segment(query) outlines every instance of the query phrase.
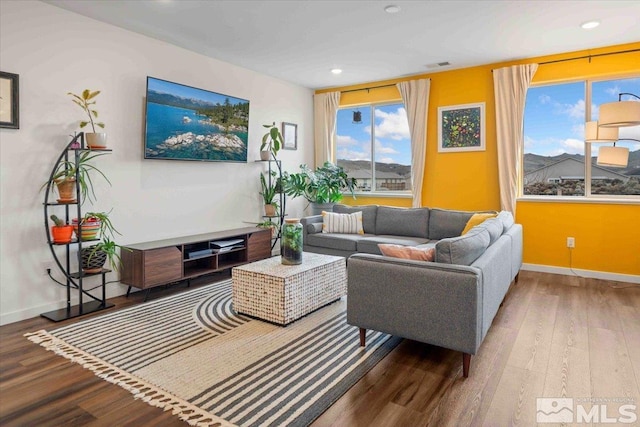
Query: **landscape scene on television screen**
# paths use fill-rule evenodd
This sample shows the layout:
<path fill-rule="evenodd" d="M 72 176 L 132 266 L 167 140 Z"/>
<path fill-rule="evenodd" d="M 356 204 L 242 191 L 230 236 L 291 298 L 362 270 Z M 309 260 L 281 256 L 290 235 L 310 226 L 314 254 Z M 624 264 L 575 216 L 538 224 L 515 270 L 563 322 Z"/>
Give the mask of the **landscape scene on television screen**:
<path fill-rule="evenodd" d="M 171 159 L 213 161 L 232 161 L 247 162 L 249 101 L 149 77 L 147 84 L 145 145 L 145 158 L 156 159 Z"/>

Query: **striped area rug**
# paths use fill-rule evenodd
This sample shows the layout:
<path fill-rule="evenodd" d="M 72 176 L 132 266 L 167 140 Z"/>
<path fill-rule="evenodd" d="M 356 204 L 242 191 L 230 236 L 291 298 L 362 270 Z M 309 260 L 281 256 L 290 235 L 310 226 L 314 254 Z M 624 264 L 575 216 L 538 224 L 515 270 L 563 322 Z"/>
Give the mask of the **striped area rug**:
<path fill-rule="evenodd" d="M 400 339 L 373 331 L 368 332 L 366 349 L 359 346 L 358 329 L 346 323 L 346 299 L 341 299 L 285 327 L 278 326 L 237 314 L 232 309 L 230 279 L 175 295 L 83 321 L 47 332 L 43 330 L 25 335 L 32 341 L 91 370 L 101 378 L 119 385 L 150 404 L 168 410 L 192 425 L 249 426 L 304 426 L 311 423 L 399 343 Z"/>

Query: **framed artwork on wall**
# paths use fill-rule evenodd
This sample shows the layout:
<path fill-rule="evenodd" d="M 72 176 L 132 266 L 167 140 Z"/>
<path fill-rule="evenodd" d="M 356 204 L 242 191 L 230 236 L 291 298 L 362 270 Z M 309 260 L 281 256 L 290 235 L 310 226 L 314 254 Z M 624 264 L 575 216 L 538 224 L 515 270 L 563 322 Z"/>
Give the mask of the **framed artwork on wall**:
<path fill-rule="evenodd" d="M 19 129 L 19 75 L 5 72 L 0 72 L 0 128 L 6 128 Z"/>
<path fill-rule="evenodd" d="M 282 122 L 283 149 L 292 150 L 297 150 L 297 124 Z"/>
<path fill-rule="evenodd" d="M 452 106 L 438 107 L 438 152 L 485 151 L 485 103 L 473 103 Z"/>

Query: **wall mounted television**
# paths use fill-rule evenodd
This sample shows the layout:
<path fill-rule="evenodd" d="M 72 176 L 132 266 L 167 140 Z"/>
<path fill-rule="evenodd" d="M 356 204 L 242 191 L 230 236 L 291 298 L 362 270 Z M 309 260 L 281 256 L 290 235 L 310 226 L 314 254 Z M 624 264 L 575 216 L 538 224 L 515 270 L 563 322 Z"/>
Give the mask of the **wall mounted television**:
<path fill-rule="evenodd" d="M 167 81 L 147 76 L 146 93 L 145 134 L 144 159 L 206 161 L 247 162 L 249 110 L 249 101 L 234 97 Z"/>

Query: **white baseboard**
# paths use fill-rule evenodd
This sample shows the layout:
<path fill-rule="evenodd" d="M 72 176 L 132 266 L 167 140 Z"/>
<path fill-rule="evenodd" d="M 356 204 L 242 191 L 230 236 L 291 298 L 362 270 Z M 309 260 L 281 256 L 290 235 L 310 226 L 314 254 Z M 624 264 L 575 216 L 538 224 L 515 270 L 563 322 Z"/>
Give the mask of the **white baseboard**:
<path fill-rule="evenodd" d="M 574 276 L 579 276 L 589 278 L 632 283 L 636 284 L 640 284 L 640 275 L 635 275 L 615 273 L 571 268 L 524 263 L 523 262 L 522 269 L 523 270 Z"/>

